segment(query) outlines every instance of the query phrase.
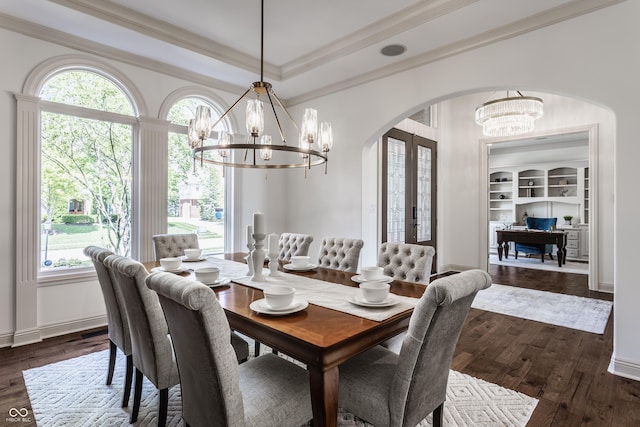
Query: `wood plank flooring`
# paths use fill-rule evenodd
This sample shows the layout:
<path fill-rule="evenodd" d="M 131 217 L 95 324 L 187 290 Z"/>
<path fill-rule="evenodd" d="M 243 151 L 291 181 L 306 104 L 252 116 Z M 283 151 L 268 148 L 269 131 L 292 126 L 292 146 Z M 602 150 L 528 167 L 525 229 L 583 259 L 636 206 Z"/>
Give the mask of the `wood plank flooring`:
<path fill-rule="evenodd" d="M 457 347 L 452 366 L 456 370 L 538 398 L 539 402 L 528 425 L 535 426 L 640 426 L 640 383 L 612 375 L 607 370 L 612 351 L 613 333 L 613 320 L 609 319 L 604 335 L 593 334 L 479 310 L 471 309 Z M 21 347 L 0 349 L 0 426 L 5 421 L 11 408 L 31 408 L 21 371 L 108 348 L 108 339 L 104 328 L 45 340 L 41 343 Z M 490 271 L 495 283 L 608 300 L 612 300 L 612 295 L 588 291 L 586 275 L 562 273 L 491 265 Z M 10 423 L 23 427 L 36 425 L 32 422 Z"/>

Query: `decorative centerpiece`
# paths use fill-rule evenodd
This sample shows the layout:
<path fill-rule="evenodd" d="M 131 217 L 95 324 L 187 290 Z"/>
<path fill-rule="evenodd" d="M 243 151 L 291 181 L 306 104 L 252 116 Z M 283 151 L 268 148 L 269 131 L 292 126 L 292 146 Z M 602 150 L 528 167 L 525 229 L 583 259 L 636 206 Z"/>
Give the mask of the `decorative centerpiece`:
<path fill-rule="evenodd" d="M 571 225 L 571 223 L 573 216 L 569 215 L 567 215 L 563 216 L 564 219 L 566 224 L 569 225 Z"/>
<path fill-rule="evenodd" d="M 253 276 L 253 271 L 252 252 L 255 247 L 253 237 L 253 226 L 248 224 L 247 229 L 247 240 L 246 245 L 248 249 L 248 254 L 245 258 L 245 262 L 246 262 L 248 267 L 248 271 L 247 276 Z"/>
<path fill-rule="evenodd" d="M 269 234 L 268 239 L 268 250 L 269 262 L 270 276 L 278 276 L 278 266 L 279 244 L 279 234 Z"/>
<path fill-rule="evenodd" d="M 252 236 L 255 242 L 255 247 L 251 255 L 253 266 L 253 274 L 251 280 L 254 281 L 265 281 L 265 279 L 262 272 L 265 258 L 264 241 L 266 236 L 265 231 L 265 221 L 264 214 L 260 212 L 256 212 L 253 216 L 253 232 Z"/>

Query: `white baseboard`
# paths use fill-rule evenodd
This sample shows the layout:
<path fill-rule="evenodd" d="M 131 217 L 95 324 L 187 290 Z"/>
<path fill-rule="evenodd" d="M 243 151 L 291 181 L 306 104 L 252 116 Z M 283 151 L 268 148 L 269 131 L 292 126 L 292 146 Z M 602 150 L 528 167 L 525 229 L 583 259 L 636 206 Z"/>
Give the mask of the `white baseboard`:
<path fill-rule="evenodd" d="M 610 293 L 614 293 L 614 286 L 613 284 L 603 283 L 599 283 L 598 286 L 598 291 L 603 292 Z"/>
<path fill-rule="evenodd" d="M 41 333 L 39 328 L 33 328 L 17 331 L 13 335 L 11 346 L 16 347 L 30 344 L 40 342 L 42 341 Z"/>
<path fill-rule="evenodd" d="M 107 319 L 106 315 L 96 316 L 96 317 L 81 319 L 73 321 L 49 325 L 40 327 L 42 338 L 48 338 L 67 334 L 91 329 L 108 325 L 107 324 Z"/>
<path fill-rule="evenodd" d="M 48 338 L 91 329 L 106 326 L 107 324 L 107 319 L 106 315 L 102 315 L 94 317 L 76 320 L 72 321 L 42 326 L 38 328 L 0 335 L 0 348 L 9 346 L 16 347 L 41 342 L 43 338 Z"/>
<path fill-rule="evenodd" d="M 611 359 L 610 364 L 608 368 L 608 372 L 623 377 L 637 381 L 640 381 L 640 363 L 630 361 L 619 358 L 617 358 L 613 355 Z"/>

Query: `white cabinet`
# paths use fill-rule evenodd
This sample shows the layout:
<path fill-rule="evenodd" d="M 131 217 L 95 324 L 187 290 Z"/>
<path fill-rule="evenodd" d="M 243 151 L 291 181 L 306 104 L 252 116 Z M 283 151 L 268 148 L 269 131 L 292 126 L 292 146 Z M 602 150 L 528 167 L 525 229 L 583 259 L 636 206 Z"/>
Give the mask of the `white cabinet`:
<path fill-rule="evenodd" d="M 588 248 L 588 228 L 583 226 L 578 228 L 557 228 L 560 230 L 567 232 L 566 255 L 568 260 L 588 260 L 588 249 L 585 252 L 585 242 Z"/>

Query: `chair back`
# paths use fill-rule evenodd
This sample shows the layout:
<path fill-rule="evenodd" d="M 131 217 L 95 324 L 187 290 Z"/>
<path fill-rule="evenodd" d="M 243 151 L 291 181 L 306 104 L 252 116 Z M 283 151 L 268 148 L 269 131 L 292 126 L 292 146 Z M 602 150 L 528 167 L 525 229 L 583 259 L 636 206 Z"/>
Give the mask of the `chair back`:
<path fill-rule="evenodd" d="M 197 234 L 192 233 L 190 234 L 160 234 L 152 236 L 155 251 L 156 261 L 158 261 L 162 258 L 184 256 L 184 249 L 199 249 L 199 243 Z"/>
<path fill-rule="evenodd" d="M 481 270 L 471 270 L 436 280 L 429 285 L 415 308 L 410 320 L 408 330 L 398 357 L 397 369 L 392 382 L 389 400 L 390 425 L 416 425 L 444 401 L 446 397 L 446 390 L 451 362 L 460 333 L 473 300 L 478 291 L 488 288 L 492 284 L 491 275 Z"/>
<path fill-rule="evenodd" d="M 552 227 L 556 226 L 557 222 L 557 218 L 546 218 L 530 217 L 530 216 L 526 218 L 526 224 L 528 229 L 546 230 L 547 231 L 552 229 Z"/>
<path fill-rule="evenodd" d="M 244 426 L 243 398 L 240 389 L 239 370 L 235 353 L 229 341 L 230 328 L 226 316 L 213 291 L 201 283 L 168 273 L 158 272 L 147 277 L 147 286 L 157 293 L 165 315 L 173 341 L 180 378 L 182 401 L 182 414 L 186 423 L 191 426 Z"/>
<path fill-rule="evenodd" d="M 318 261 L 319 266 L 332 269 L 351 272 L 356 272 L 358 266 L 360 253 L 363 246 L 363 240 L 339 237 L 326 237 L 322 240 L 322 244 L 319 252 Z"/>
<path fill-rule="evenodd" d="M 108 337 L 126 355 L 131 355 L 131 342 L 129 328 L 123 304 L 116 293 L 109 271 L 104 264 L 105 258 L 114 254 L 110 250 L 95 246 L 88 246 L 84 248 L 84 254 L 90 257 L 95 268 L 103 296 L 107 313 L 108 329 Z"/>
<path fill-rule="evenodd" d="M 147 288 L 145 281 L 148 274 L 144 266 L 140 263 L 132 259 L 117 255 L 110 255 L 104 260 L 106 267 L 110 270 L 116 290 L 122 297 L 131 335 L 133 365 L 159 389 L 168 388 L 178 383 L 177 369 L 173 357 L 173 351 L 166 321 L 156 293 Z"/>
<path fill-rule="evenodd" d="M 433 259 L 435 252 L 434 247 L 413 244 L 395 243 L 387 243 L 381 245 L 378 258 L 377 265 L 384 268 L 384 274 L 398 280 L 428 284 L 430 278 Z"/>
<path fill-rule="evenodd" d="M 289 261 L 292 256 L 304 256 L 308 255 L 310 245 L 314 239 L 311 235 L 294 233 L 282 233 L 279 238 L 279 251 L 278 260 Z"/>

